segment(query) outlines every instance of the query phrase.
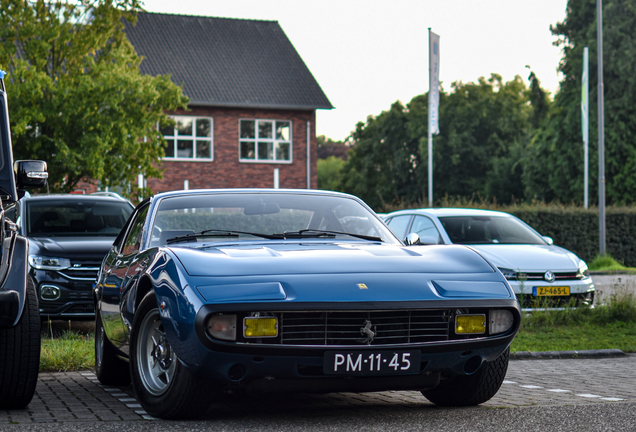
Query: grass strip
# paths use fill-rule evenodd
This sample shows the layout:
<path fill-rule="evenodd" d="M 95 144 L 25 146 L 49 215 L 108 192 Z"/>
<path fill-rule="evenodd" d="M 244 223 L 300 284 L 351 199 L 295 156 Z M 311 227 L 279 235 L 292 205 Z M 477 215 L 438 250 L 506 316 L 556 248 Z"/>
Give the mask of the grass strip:
<path fill-rule="evenodd" d="M 94 334 L 83 334 L 71 331 L 64 331 L 59 337 L 53 338 L 43 337 L 41 344 L 40 372 L 58 372 L 94 369 Z"/>

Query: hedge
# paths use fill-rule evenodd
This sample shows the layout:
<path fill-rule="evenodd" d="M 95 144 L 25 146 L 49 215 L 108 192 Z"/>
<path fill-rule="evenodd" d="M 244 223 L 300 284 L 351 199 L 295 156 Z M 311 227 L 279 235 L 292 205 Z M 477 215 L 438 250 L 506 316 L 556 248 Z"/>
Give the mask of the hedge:
<path fill-rule="evenodd" d="M 531 206 L 533 207 L 501 209 L 515 215 L 527 223 L 544 236 L 552 237 L 555 244 L 563 247 L 573 252 L 589 263 L 599 252 L 599 216 L 598 209 L 586 209 L 574 207 L 547 207 Z M 626 266 L 631 267 L 636 267 L 636 207 L 607 207 L 606 212 L 606 253 Z"/>

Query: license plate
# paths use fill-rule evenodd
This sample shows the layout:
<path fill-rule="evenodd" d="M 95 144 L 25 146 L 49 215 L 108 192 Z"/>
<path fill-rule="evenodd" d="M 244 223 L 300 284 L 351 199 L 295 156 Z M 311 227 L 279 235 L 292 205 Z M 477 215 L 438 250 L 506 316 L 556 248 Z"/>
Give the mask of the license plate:
<path fill-rule="evenodd" d="M 570 296 L 570 286 L 538 286 L 533 288 L 533 296 Z"/>
<path fill-rule="evenodd" d="M 325 353 L 324 358 L 323 369 L 325 374 L 340 375 L 380 375 L 409 374 L 418 373 L 420 370 L 420 351 L 355 351 L 343 352 L 331 351 Z"/>

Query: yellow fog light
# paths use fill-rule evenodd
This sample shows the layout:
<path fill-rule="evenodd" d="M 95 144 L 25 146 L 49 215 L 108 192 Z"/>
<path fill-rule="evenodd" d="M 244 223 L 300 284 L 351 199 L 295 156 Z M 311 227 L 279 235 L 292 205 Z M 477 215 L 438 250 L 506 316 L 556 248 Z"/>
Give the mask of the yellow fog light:
<path fill-rule="evenodd" d="M 276 337 L 278 333 L 277 318 L 273 317 L 246 317 L 244 320 L 244 335 L 246 338 L 255 337 Z"/>
<path fill-rule="evenodd" d="M 456 317 L 455 334 L 481 334 L 485 333 L 485 329 L 486 319 L 485 315 L 460 315 Z"/>

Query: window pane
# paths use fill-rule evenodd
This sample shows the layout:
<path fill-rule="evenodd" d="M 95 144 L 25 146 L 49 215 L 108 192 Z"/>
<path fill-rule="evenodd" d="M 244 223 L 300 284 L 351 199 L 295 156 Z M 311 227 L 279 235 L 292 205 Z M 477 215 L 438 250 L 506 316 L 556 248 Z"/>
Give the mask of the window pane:
<path fill-rule="evenodd" d="M 255 159 L 255 143 L 253 142 L 241 142 L 241 154 L 240 158 L 243 159 Z"/>
<path fill-rule="evenodd" d="M 424 216 L 415 216 L 410 232 L 416 233 L 420 238 L 422 242 L 426 244 L 441 243 L 439 231 L 437 229 L 432 220 Z"/>
<path fill-rule="evenodd" d="M 174 136 L 174 127 L 170 126 L 165 126 L 161 128 L 160 127 L 160 131 L 163 136 Z"/>
<path fill-rule="evenodd" d="M 196 136 L 199 137 L 210 137 L 211 135 L 211 123 L 210 119 L 197 119 L 196 124 Z"/>
<path fill-rule="evenodd" d="M 198 158 L 211 158 L 211 142 L 209 141 L 197 141 L 196 143 L 196 147 L 197 151 L 196 156 Z"/>
<path fill-rule="evenodd" d="M 241 120 L 240 123 L 240 138 L 244 138 L 253 139 L 255 138 L 255 121 L 251 120 Z"/>
<path fill-rule="evenodd" d="M 272 126 L 272 122 L 259 121 L 259 138 L 271 138 L 273 137 L 272 132 L 273 127 Z"/>
<path fill-rule="evenodd" d="M 258 159 L 263 160 L 272 160 L 273 158 L 273 143 L 269 143 L 259 142 L 258 145 Z"/>
<path fill-rule="evenodd" d="M 177 143 L 177 157 L 184 158 L 192 158 L 193 156 L 193 141 L 189 140 L 178 140 Z"/>
<path fill-rule="evenodd" d="M 164 149 L 165 157 L 174 157 L 174 140 L 166 140 L 166 143 Z"/>
<path fill-rule="evenodd" d="M 398 216 L 392 218 L 387 224 L 392 231 L 401 239 L 405 238 L 407 229 L 411 219 L 411 215 L 404 215 Z"/>
<path fill-rule="evenodd" d="M 282 140 L 289 141 L 290 139 L 290 123 L 288 122 L 276 122 L 276 139 L 278 140 Z"/>
<path fill-rule="evenodd" d="M 279 160 L 283 160 L 287 161 L 290 160 L 290 144 L 288 143 L 282 143 L 280 142 L 276 144 L 276 159 Z"/>
<path fill-rule="evenodd" d="M 193 133 L 192 129 L 193 125 L 193 119 L 191 118 L 180 118 L 176 119 L 177 123 L 176 127 L 177 127 L 178 136 L 179 135 L 187 135 L 191 136 Z"/>

